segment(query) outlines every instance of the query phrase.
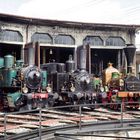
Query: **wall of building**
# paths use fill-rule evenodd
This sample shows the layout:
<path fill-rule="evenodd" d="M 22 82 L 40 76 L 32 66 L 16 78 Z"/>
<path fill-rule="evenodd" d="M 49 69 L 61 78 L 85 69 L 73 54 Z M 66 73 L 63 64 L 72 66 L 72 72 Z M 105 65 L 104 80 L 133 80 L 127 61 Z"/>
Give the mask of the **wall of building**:
<path fill-rule="evenodd" d="M 58 26 L 53 27 L 45 26 L 34 25 L 26 24 L 20 24 L 1 22 L 0 25 L 2 25 L 1 28 L 1 30 L 5 30 L 5 29 L 18 31 L 22 34 L 23 38 L 23 44 L 28 43 L 26 42 L 31 42 L 31 37 L 34 33 L 38 32 L 39 33 L 46 33 L 50 34 L 54 39 L 56 35 L 60 34 L 71 35 L 75 40 L 75 44 L 78 46 L 82 44 L 86 36 L 100 36 L 103 41 L 105 42 L 108 37 L 113 36 L 118 36 L 123 38 L 127 45 L 128 44 L 135 44 L 135 34 L 131 34 L 127 32 L 129 31 L 107 31 L 106 29 L 101 31 L 99 30 L 91 30 L 83 29 L 69 28 L 65 28 Z M 105 46 L 105 43 L 104 44 Z"/>
<path fill-rule="evenodd" d="M 3 41 L 1 40 L 0 42 L 2 43 L 13 44 L 17 44 L 22 45 L 21 55 L 25 44 L 31 42 L 32 40 L 31 41 L 32 36 L 36 33 L 43 33 L 49 34 L 53 41 L 52 44 L 46 43 L 40 43 L 41 46 L 58 47 L 63 47 L 68 48 L 66 47 L 71 47 L 73 48 L 82 44 L 83 44 L 84 39 L 88 36 L 95 36 L 100 37 L 103 42 L 103 45 L 101 46 L 97 45 L 99 46 L 94 45 L 93 47 L 91 44 L 91 48 L 104 49 L 114 49 L 119 50 L 117 49 L 122 49 L 126 46 L 107 46 L 106 44 L 106 40 L 110 37 L 120 37 L 124 40 L 125 44 L 135 44 L 135 33 L 134 31 L 130 32 L 130 30 L 117 30 L 116 27 L 112 30 L 110 30 L 107 28 L 98 29 L 98 31 L 95 27 L 95 29 L 88 29 L 78 28 L 72 27 L 74 28 L 64 27 L 66 28 L 59 26 L 48 26 L 34 25 L 31 23 L 24 24 L 18 23 L 6 22 L 0 21 L 0 27 L 1 31 L 6 30 L 10 30 L 17 31 L 22 35 L 23 41 L 24 42 Z M 75 43 L 76 44 L 71 45 L 67 44 L 55 44 L 55 39 L 58 35 L 62 35 L 69 35 L 74 39 Z M 136 64 L 136 57 L 134 60 L 134 64 Z M 23 58 L 23 56 L 20 57 Z"/>

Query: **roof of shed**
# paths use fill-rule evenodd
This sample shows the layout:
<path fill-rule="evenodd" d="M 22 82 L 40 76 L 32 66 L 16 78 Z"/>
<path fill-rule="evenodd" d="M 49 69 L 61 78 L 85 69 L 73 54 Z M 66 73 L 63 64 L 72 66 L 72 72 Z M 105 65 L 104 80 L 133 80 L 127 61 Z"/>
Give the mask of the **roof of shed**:
<path fill-rule="evenodd" d="M 95 30 L 119 30 L 117 29 L 122 30 L 132 30 L 136 31 L 140 29 L 140 25 L 135 25 L 119 24 L 110 24 L 96 23 L 92 23 L 78 22 L 68 21 L 56 20 L 44 19 L 36 18 L 26 17 L 14 15 L 0 13 L 0 21 L 10 22 L 15 23 L 27 24 L 36 25 L 49 26 L 53 27 L 57 26 L 71 28 L 90 29 L 89 30 L 97 29 Z"/>

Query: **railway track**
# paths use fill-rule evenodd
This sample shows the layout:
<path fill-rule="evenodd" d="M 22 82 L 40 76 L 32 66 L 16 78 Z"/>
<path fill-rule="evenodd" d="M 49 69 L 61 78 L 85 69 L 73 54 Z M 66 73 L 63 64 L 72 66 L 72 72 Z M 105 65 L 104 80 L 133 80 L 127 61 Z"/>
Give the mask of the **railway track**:
<path fill-rule="evenodd" d="M 30 139 L 35 137 L 39 137 L 39 135 L 47 135 L 47 133 L 50 135 L 58 130 L 75 129 L 80 129 L 84 127 L 84 126 L 87 127 L 86 124 L 89 126 L 93 124 L 97 124 L 101 123 L 102 125 L 105 123 L 109 124 L 109 122 L 115 123 L 116 122 L 120 124 L 121 120 L 125 121 L 129 120 L 129 122 L 134 123 L 138 123 L 139 121 L 140 115 L 140 111 L 130 111 L 126 111 L 122 114 L 118 111 L 113 111 L 106 108 L 101 107 L 99 108 L 98 108 L 93 111 L 86 109 L 85 109 L 80 112 L 79 111 L 69 112 L 68 110 L 52 109 L 42 109 L 40 114 L 38 110 L 33 113 L 30 112 L 22 114 L 18 114 L 14 113 L 15 114 L 9 114 L 9 113 L 5 116 L 4 117 L 2 113 L 0 116 L 0 140 L 3 139 L 21 139 Z"/>
<path fill-rule="evenodd" d="M 120 126 L 120 122 L 116 121 L 107 121 L 96 123 L 87 123 L 83 124 L 82 129 L 83 130 L 79 130 L 78 126 L 76 125 L 66 125 L 62 127 L 62 126 L 53 127 L 47 128 L 42 128 L 41 131 L 41 139 L 45 140 L 49 140 L 55 138 L 55 136 L 59 137 L 67 135 L 77 136 L 82 134 L 84 136 L 83 134 L 93 132 L 91 133 L 96 132 L 113 131 L 118 131 L 135 130 L 135 131 L 140 129 L 140 127 L 137 126 L 133 127 L 140 121 L 136 120 L 125 120 L 123 123 L 124 127 L 122 129 Z M 34 130 L 30 132 L 20 133 L 22 134 L 13 135 L 7 138 L 9 140 L 36 140 L 40 139 L 39 132 L 38 130 Z M 132 137 L 128 138 L 130 139 L 131 138 L 139 140 L 137 139 L 139 138 Z M 109 129 L 104 129 L 106 127 Z M 99 134 L 98 135 L 99 137 Z"/>

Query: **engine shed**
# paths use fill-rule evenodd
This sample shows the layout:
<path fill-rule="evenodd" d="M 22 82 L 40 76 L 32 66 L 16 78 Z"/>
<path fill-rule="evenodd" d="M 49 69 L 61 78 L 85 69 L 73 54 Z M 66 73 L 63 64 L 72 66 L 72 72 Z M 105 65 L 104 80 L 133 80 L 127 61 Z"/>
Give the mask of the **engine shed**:
<path fill-rule="evenodd" d="M 113 63 L 113 66 L 120 70 L 127 67 L 126 60 L 123 48 L 127 47 L 127 44 L 131 44 L 135 45 L 135 35 L 140 28 L 140 25 L 130 25 L 112 24 L 90 23 L 77 22 L 67 21 L 63 21 L 43 19 L 31 18 L 4 14 L 0 14 L 0 57 L 4 57 L 5 55 L 10 54 L 14 55 L 15 59 L 16 60 L 25 58 L 24 52 L 25 44 L 32 42 L 39 42 L 40 46 L 40 57 L 39 59 L 41 64 L 43 63 L 47 63 L 51 60 L 55 60 L 57 62 L 61 62 L 63 63 L 68 60 L 70 54 L 75 58 L 77 46 L 82 45 L 80 44 L 88 43 L 90 47 L 89 52 L 89 59 L 87 67 L 88 71 L 92 73 L 100 75 L 107 66 L 108 61 L 109 62 Z M 138 71 L 138 66 L 136 54 L 133 62 L 135 70 L 134 70 L 137 75 Z"/>

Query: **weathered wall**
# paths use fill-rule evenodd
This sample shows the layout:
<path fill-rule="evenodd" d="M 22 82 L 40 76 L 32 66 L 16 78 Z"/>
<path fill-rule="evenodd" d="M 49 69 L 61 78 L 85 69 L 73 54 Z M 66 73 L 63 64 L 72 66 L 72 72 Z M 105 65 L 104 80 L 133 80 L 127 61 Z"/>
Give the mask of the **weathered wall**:
<path fill-rule="evenodd" d="M 105 42 L 106 39 L 111 36 L 119 36 L 123 38 L 125 40 L 126 44 L 135 44 L 135 34 L 129 34 L 127 30 L 125 31 L 109 31 L 105 29 L 105 32 L 103 29 L 102 31 L 96 30 L 78 29 L 74 28 L 63 28 L 59 26 L 54 27 L 44 26 L 25 24 L 20 24 L 1 22 L 1 29 L 4 30 L 6 29 L 19 31 L 22 34 L 24 43 L 30 42 L 31 41 L 31 37 L 34 33 L 38 32 L 41 33 L 46 33 L 50 34 L 54 39 L 56 35 L 61 34 L 71 35 L 75 40 L 77 46 L 82 44 L 83 43 L 83 39 L 87 36 L 100 36 L 103 41 Z"/>

